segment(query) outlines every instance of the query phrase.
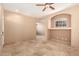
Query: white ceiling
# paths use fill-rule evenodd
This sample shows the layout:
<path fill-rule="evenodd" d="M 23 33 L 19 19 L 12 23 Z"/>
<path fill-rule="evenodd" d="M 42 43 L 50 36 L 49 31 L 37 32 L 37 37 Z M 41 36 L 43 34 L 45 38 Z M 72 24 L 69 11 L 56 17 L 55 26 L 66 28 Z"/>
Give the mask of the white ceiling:
<path fill-rule="evenodd" d="M 52 14 L 53 13 L 63 10 L 76 4 L 73 3 L 56 3 L 53 5 L 55 8 L 55 10 L 51 10 L 50 8 L 47 9 L 43 12 L 42 13 L 43 6 L 36 6 L 36 3 L 4 3 L 3 5 L 5 9 L 6 9 L 17 12 L 22 13 L 29 16 L 36 17 L 40 17 Z"/>

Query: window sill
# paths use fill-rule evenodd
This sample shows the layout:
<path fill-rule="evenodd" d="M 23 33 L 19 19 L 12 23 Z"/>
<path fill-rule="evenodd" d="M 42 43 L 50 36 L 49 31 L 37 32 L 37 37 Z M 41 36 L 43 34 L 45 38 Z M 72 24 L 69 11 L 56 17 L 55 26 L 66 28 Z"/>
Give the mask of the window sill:
<path fill-rule="evenodd" d="M 70 27 L 68 28 L 48 28 L 49 30 L 58 29 L 72 29 Z"/>

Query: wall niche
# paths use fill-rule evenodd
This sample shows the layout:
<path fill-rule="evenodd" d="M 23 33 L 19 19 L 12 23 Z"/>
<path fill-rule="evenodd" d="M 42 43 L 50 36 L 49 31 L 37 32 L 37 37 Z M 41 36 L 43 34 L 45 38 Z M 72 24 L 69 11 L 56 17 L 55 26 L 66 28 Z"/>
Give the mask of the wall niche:
<path fill-rule="evenodd" d="M 71 45 L 71 15 L 69 14 L 61 14 L 57 15 L 53 17 L 51 17 L 51 20 L 50 18 L 48 25 L 49 23 L 48 27 L 49 35 L 51 40 L 63 43 L 70 45 Z"/>

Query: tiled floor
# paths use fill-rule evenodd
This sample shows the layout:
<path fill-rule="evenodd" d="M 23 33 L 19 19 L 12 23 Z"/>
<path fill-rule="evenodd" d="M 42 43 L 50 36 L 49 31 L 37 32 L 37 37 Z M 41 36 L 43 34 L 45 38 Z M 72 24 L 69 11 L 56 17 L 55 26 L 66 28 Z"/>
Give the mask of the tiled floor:
<path fill-rule="evenodd" d="M 73 56 L 77 55 L 78 57 L 79 53 L 79 50 L 72 48 L 67 45 L 61 43 L 55 42 L 51 40 L 46 42 L 43 42 L 35 40 L 30 40 L 32 41 L 21 41 L 14 44 L 9 44 L 4 46 L 4 47 L 0 53 L 0 55 L 5 56 L 5 55 L 10 56 L 17 56 L 15 55 L 20 56 Z"/>

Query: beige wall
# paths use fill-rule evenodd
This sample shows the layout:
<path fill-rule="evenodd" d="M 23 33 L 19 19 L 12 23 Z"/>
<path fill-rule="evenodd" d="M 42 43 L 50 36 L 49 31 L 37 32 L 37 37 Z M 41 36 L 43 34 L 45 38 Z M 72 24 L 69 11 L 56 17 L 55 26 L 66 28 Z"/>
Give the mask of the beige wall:
<path fill-rule="evenodd" d="M 1 22 L 2 24 L 1 20 L 2 22 L 2 9 L 0 5 L 0 33 L 2 28 L 1 26 L 2 26 Z M 1 34 L 0 36 L 0 49 L 1 47 Z"/>
<path fill-rule="evenodd" d="M 75 6 L 74 6 L 65 10 L 55 13 L 45 17 L 44 18 L 48 19 L 48 22 L 51 18 L 52 17 L 56 15 L 64 13 L 71 14 L 71 28 L 72 26 L 71 35 L 71 45 L 72 47 L 76 47 L 79 48 L 79 5 Z M 47 32 L 47 34 L 48 34 L 48 33 Z M 49 35 L 48 36 L 49 38 Z"/>
<path fill-rule="evenodd" d="M 4 35 L 1 33 L 4 32 L 4 28 L 3 17 L 3 9 L 1 5 L 0 7 L 0 47 L 2 47 L 3 43 L 4 39 L 3 41 Z"/>
<path fill-rule="evenodd" d="M 4 28 L 5 36 L 4 34 L 5 42 L 4 40 L 5 44 L 9 44 L 12 43 L 10 44 L 17 42 L 31 40 L 35 40 L 36 36 L 36 26 L 35 22 L 36 22 L 34 18 L 27 16 L 22 15 L 14 12 L 6 11 L 5 12 L 5 25 L 4 23 L 5 29 Z"/>

